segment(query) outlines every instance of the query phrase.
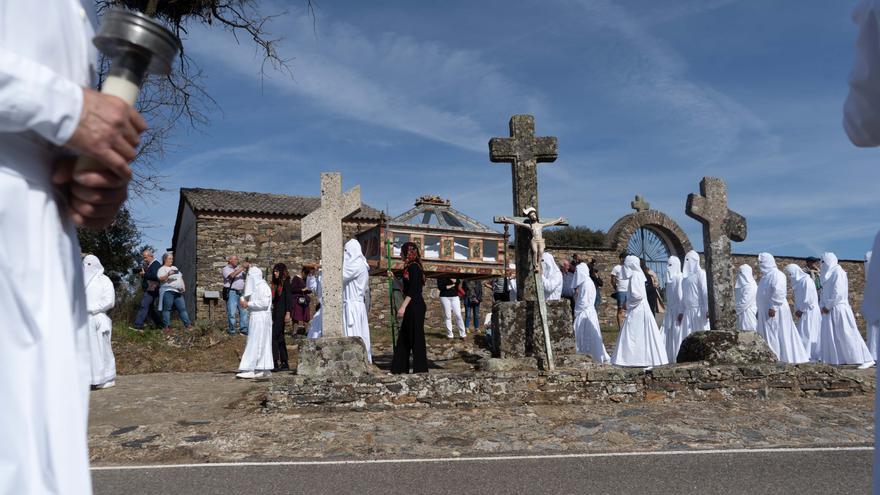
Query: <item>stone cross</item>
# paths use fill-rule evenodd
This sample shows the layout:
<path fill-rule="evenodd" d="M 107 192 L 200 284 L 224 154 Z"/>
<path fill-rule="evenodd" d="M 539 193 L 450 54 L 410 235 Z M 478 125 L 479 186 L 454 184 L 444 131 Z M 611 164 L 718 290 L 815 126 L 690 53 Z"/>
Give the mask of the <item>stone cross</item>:
<path fill-rule="evenodd" d="M 343 194 L 341 173 L 321 173 L 321 206 L 304 218 L 301 223 L 301 237 L 304 244 L 321 237 L 321 258 L 323 279 L 322 294 L 323 337 L 343 337 L 343 305 L 342 300 L 343 238 L 342 221 L 361 210 L 360 187 L 356 186 Z"/>
<path fill-rule="evenodd" d="M 531 115 L 513 115 L 509 123 L 510 138 L 495 137 L 489 140 L 490 161 L 494 163 L 511 163 L 513 195 L 513 216 L 520 216 L 526 207 L 531 206 L 540 214 L 538 206 L 537 163 L 556 161 L 557 155 L 557 137 L 535 137 L 535 117 Z M 517 290 L 521 300 L 537 301 L 536 286 L 533 277 L 526 277 L 531 271 L 527 268 L 533 265 L 530 256 L 530 230 L 524 227 L 516 227 L 515 232 L 516 246 Z"/>
<path fill-rule="evenodd" d="M 741 242 L 747 237 L 747 222 L 743 216 L 728 209 L 726 185 L 722 179 L 704 176 L 700 184 L 700 194 L 690 194 L 687 199 L 686 214 L 702 223 L 703 233 L 704 254 L 706 259 L 710 327 L 714 330 L 734 330 L 736 320 L 730 240 Z"/>
<path fill-rule="evenodd" d="M 650 209 L 650 204 L 640 195 L 636 195 L 634 201 L 631 202 L 631 208 L 638 212 L 646 211 Z"/>

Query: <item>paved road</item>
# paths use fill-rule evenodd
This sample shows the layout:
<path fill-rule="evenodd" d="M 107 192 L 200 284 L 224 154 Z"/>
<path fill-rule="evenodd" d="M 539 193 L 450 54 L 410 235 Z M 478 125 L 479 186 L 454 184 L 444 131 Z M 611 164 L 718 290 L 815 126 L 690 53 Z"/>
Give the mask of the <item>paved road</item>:
<path fill-rule="evenodd" d="M 869 493 L 873 450 L 867 449 L 794 449 L 773 451 L 724 451 L 597 455 L 478 458 L 461 460 L 359 461 L 328 463 L 298 463 L 238 465 L 207 465 L 109 470 L 97 469 L 93 473 L 96 494 L 281 494 L 285 493 L 383 495 L 398 493 L 410 495 L 421 494 L 569 493 L 660 494 L 796 494 Z"/>

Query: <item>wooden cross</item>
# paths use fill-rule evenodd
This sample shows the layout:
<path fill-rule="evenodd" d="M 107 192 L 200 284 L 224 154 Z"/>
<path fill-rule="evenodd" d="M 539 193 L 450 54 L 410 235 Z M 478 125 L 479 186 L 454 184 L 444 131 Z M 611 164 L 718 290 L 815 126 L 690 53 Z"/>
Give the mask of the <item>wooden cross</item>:
<path fill-rule="evenodd" d="M 631 203 L 631 208 L 638 212 L 646 211 L 650 209 L 650 204 L 646 201 L 644 199 L 641 195 L 636 195 L 634 200 Z"/>
<path fill-rule="evenodd" d="M 703 228 L 704 254 L 706 258 L 710 325 L 712 329 L 725 330 L 734 330 L 736 321 L 730 241 L 742 242 L 747 237 L 747 222 L 743 216 L 728 209 L 727 187 L 722 179 L 705 176 L 700 183 L 700 195 L 690 194 L 687 199 L 686 214 L 700 222 Z"/>
<path fill-rule="evenodd" d="M 513 115 L 509 123 L 510 138 L 495 137 L 489 140 L 490 161 L 494 163 L 511 163 L 513 196 L 513 216 L 522 216 L 524 208 L 531 206 L 540 214 L 538 206 L 537 163 L 554 162 L 557 158 L 557 137 L 535 137 L 535 117 L 531 115 Z M 516 239 L 516 267 L 527 267 L 532 265 L 529 255 L 529 246 L 530 234 L 529 229 L 519 227 L 515 228 Z M 526 277 L 528 270 L 517 270 L 517 291 L 529 300 L 536 300 L 536 288 L 532 277 Z"/>
<path fill-rule="evenodd" d="M 323 274 L 322 297 L 323 337 L 343 337 L 342 269 L 343 259 L 343 238 L 342 221 L 359 212 L 361 208 L 360 187 L 356 186 L 343 194 L 341 173 L 321 173 L 321 206 L 301 220 L 301 237 L 304 244 L 320 237 Z"/>

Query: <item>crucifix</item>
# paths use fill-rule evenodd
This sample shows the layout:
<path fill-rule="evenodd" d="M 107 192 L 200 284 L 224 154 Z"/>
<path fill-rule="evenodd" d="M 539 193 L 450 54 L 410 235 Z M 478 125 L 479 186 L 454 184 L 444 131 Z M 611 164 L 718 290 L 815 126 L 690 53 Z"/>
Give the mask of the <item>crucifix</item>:
<path fill-rule="evenodd" d="M 537 302 L 541 319 L 548 366 L 549 371 L 555 370 L 555 365 L 551 340 L 543 285 L 541 260 L 545 249 L 545 243 L 542 231 L 544 227 L 559 225 L 567 225 L 566 220 L 562 217 L 546 222 L 541 222 L 534 207 L 528 206 L 523 211 L 524 217 L 516 217 L 498 216 L 494 217 L 494 223 L 505 223 L 505 229 L 508 224 L 515 225 L 529 235 L 529 257 L 525 258 L 531 263 L 531 270 L 523 269 L 525 265 L 517 264 L 517 271 L 518 285 L 520 279 L 524 278 L 526 282 L 531 281 L 535 289 L 533 293 L 534 299 L 530 298 L 533 294 L 525 294 L 518 291 L 518 299 L 525 301 L 533 301 Z M 525 244 L 525 239 L 518 233 L 517 238 L 517 247 Z M 522 272 L 523 277 L 519 277 Z"/>
<path fill-rule="evenodd" d="M 304 218 L 301 223 L 301 235 L 304 245 L 320 236 L 322 266 L 323 270 L 322 293 L 323 337 L 343 337 L 342 298 L 343 233 L 342 226 L 343 220 L 359 212 L 361 208 L 360 187 L 356 186 L 343 194 L 341 173 L 321 173 L 321 206 Z"/>
<path fill-rule="evenodd" d="M 489 140 L 490 161 L 494 163 L 510 163 L 512 174 L 513 202 L 513 215 L 518 217 L 527 207 L 532 207 L 538 216 L 537 163 L 555 161 L 558 155 L 556 137 L 535 137 L 535 117 L 531 115 L 513 115 L 509 123 L 510 138 L 497 137 Z M 530 246 L 531 232 L 528 227 L 517 226 L 515 230 L 516 250 L 515 262 L 517 267 L 533 266 L 533 261 L 530 255 Z M 517 269 L 517 281 L 518 295 L 521 300 L 537 300 L 536 287 L 533 277 L 527 277 L 528 270 Z"/>
<path fill-rule="evenodd" d="M 704 251 L 707 268 L 708 295 L 710 327 L 714 330 L 733 330 L 736 322 L 730 241 L 742 242 L 747 237 L 747 222 L 743 216 L 729 209 L 726 186 L 722 178 L 704 177 L 700 183 L 700 194 L 689 194 L 686 206 L 686 214 L 702 223 Z"/>

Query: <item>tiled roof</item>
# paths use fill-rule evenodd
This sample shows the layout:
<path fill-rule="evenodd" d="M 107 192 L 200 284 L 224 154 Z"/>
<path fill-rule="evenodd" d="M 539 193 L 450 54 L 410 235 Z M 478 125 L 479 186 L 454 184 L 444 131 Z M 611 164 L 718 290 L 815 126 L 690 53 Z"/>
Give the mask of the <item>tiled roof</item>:
<path fill-rule="evenodd" d="M 182 197 L 190 204 L 194 212 L 237 213 L 279 215 L 303 217 L 320 207 L 320 197 L 300 196 L 198 188 L 181 188 L 180 192 Z M 379 220 L 381 211 L 363 203 L 361 211 L 351 218 L 362 220 Z"/>

